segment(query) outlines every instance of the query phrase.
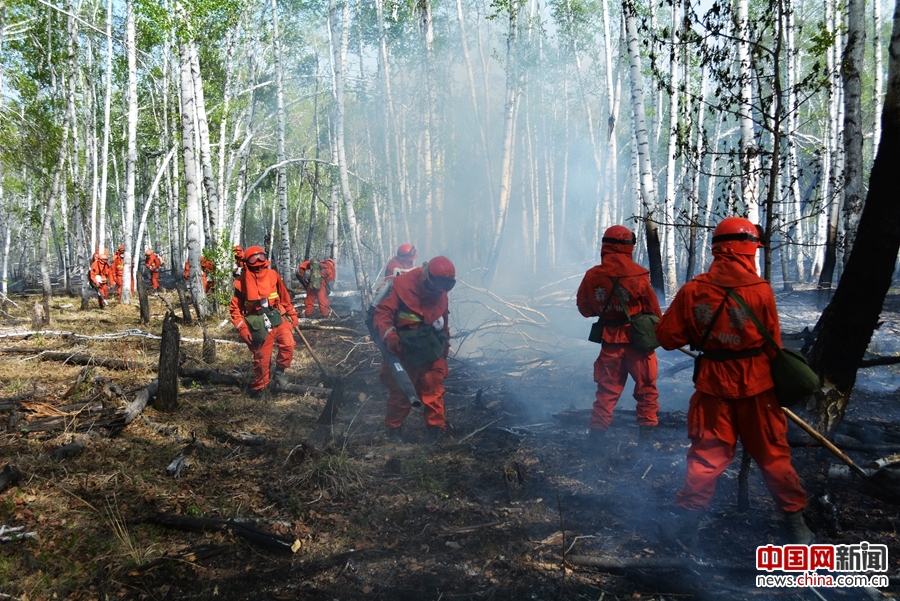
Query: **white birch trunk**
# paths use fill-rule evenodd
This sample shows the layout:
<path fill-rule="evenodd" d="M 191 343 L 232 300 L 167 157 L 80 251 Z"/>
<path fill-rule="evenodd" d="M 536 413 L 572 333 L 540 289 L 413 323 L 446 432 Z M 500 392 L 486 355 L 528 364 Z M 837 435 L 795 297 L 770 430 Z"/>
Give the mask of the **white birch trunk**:
<path fill-rule="evenodd" d="M 391 253 L 397 248 L 399 230 L 394 197 L 394 168 L 391 150 L 392 121 L 394 113 L 393 97 L 391 85 L 390 68 L 383 11 L 383 0 L 375 0 L 376 16 L 378 32 L 379 66 L 383 97 L 381 108 L 383 125 L 382 140 L 386 196 L 388 231 L 388 246 Z"/>
<path fill-rule="evenodd" d="M 678 151 L 676 134 L 678 126 L 679 108 L 679 73 L 677 45 L 678 41 L 678 33 L 680 22 L 679 5 L 676 1 L 672 6 L 672 24 L 671 43 L 669 60 L 670 76 L 670 92 L 668 135 L 668 147 L 666 171 L 663 229 L 664 247 L 665 283 L 667 290 L 677 290 L 677 282 L 674 216 L 676 189 L 675 182 L 676 156 Z"/>
<path fill-rule="evenodd" d="M 872 43 L 874 59 L 874 87 L 873 102 L 874 106 L 873 115 L 873 149 L 872 156 L 876 157 L 881 136 L 881 119 L 884 96 L 883 92 L 884 82 L 883 49 L 881 43 L 881 33 L 882 21 L 880 0 L 873 0 L 873 39 Z"/>
<path fill-rule="evenodd" d="M 754 135 L 752 84 L 752 60 L 750 50 L 749 11 L 749 0 L 737 0 L 737 32 L 738 42 L 737 46 L 740 93 L 739 119 L 740 123 L 740 149 L 742 200 L 744 214 L 752 223 L 758 223 L 759 219 L 758 201 L 759 197 L 759 171 L 760 167 L 759 150 Z"/>
<path fill-rule="evenodd" d="M 112 23 L 112 6 L 113 0 L 107 0 L 106 35 L 107 43 L 106 66 L 105 72 L 106 80 L 106 86 L 104 102 L 104 120 L 103 141 L 101 163 L 101 174 L 100 189 L 98 234 L 97 245 L 91 249 L 92 252 L 105 245 L 106 217 L 108 181 L 111 117 L 112 75 L 113 77 L 112 65 L 113 43 L 111 31 Z"/>
<path fill-rule="evenodd" d="M 137 150 L 137 134 L 138 112 L 136 62 L 135 27 L 134 5 L 133 0 L 128 0 L 126 4 L 126 50 L 128 70 L 127 139 L 126 180 L 124 222 L 124 244 L 125 248 L 123 280 L 122 302 L 127 305 L 130 301 L 130 295 L 135 272 L 132 262 L 136 263 L 136 258 L 131 255 L 133 244 Z"/>
<path fill-rule="evenodd" d="M 863 152 L 862 89 L 861 74 L 865 44 L 865 0 L 847 0 L 847 39 L 841 66 L 844 96 L 844 118 L 843 125 L 844 159 L 843 240 L 842 249 L 844 266 L 852 248 L 864 203 L 863 180 Z"/>
<path fill-rule="evenodd" d="M 278 5 L 276 0 L 271 0 L 273 25 L 273 45 L 276 88 L 276 107 L 278 123 L 277 128 L 277 156 L 279 164 L 286 161 L 285 141 L 286 125 L 286 114 L 284 102 L 284 89 L 283 58 L 279 24 Z M 284 281 L 290 282 L 293 271 L 293 263 L 291 255 L 290 233 L 288 219 L 287 180 L 287 174 L 286 165 L 278 168 L 276 189 L 279 221 L 280 241 L 278 271 Z"/>

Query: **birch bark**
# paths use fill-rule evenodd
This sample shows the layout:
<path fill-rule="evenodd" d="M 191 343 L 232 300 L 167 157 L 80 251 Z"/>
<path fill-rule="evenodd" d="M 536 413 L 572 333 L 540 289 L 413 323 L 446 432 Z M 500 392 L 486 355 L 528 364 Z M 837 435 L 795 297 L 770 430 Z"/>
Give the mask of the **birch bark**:
<path fill-rule="evenodd" d="M 848 259 L 854 242 L 863 205 L 863 161 L 862 92 L 861 72 L 865 45 L 865 0 L 847 0 L 847 39 L 841 67 L 844 95 L 844 165 L 843 182 L 844 186 L 843 209 L 843 264 Z"/>
<path fill-rule="evenodd" d="M 134 4 L 132 0 L 128 0 L 126 4 L 126 50 L 128 69 L 127 145 L 125 205 L 124 224 L 124 239 L 125 253 L 124 258 L 123 287 L 121 299 L 124 304 L 129 304 L 134 272 L 132 264 L 135 259 L 131 252 L 133 241 L 133 228 L 135 204 L 136 167 L 137 157 L 137 133 L 138 111 L 136 66 L 136 48 Z"/>
<path fill-rule="evenodd" d="M 276 99 L 278 127 L 277 132 L 277 157 L 279 163 L 284 163 L 286 159 L 285 143 L 286 127 L 286 114 L 284 100 L 284 71 L 282 45 L 280 35 L 278 5 L 277 0 L 272 0 L 273 40 L 274 63 L 276 84 Z M 290 282 L 293 271 L 293 261 L 291 255 L 290 233 L 288 219 L 287 176 L 286 164 L 278 168 L 276 189 L 278 209 L 278 221 L 280 236 L 278 271 L 284 281 Z"/>
<path fill-rule="evenodd" d="M 751 222 L 757 223 L 759 219 L 758 199 L 759 195 L 759 172 L 760 168 L 759 151 L 754 134 L 752 84 L 752 60 L 750 50 L 749 11 L 749 0 L 737 0 L 737 43 L 740 96 L 739 118 L 740 122 L 740 151 L 743 212 Z"/>
<path fill-rule="evenodd" d="M 676 194 L 675 179 L 676 161 L 678 150 L 679 85 L 678 46 L 678 35 L 680 20 L 678 2 L 673 2 L 672 7 L 672 28 L 669 59 L 670 79 L 668 138 L 668 149 L 667 156 L 663 223 L 665 258 L 665 285 L 667 290 L 677 290 L 677 284 L 674 216 L 675 212 L 675 198 Z"/>
<path fill-rule="evenodd" d="M 106 80 L 106 86 L 104 102 L 104 123 L 101 165 L 101 175 L 100 190 L 98 234 L 97 245 L 91 249 L 93 251 L 105 245 L 105 240 L 109 161 L 109 150 L 111 121 L 112 69 L 113 42 L 111 33 L 112 21 L 112 6 L 113 0 L 107 0 L 106 35 L 107 43 L 106 66 L 105 72 Z"/>

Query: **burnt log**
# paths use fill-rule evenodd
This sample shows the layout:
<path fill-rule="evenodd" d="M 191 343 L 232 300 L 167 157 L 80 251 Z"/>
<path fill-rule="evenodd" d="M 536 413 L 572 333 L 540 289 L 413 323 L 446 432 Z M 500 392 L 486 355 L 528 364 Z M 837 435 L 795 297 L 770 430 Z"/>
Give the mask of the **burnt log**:
<path fill-rule="evenodd" d="M 29 348 L 7 348 L 0 349 L 0 353 L 13 354 L 26 354 L 37 353 L 42 360 L 49 360 L 62 361 L 72 365 L 95 366 L 118 370 L 125 370 L 144 369 L 148 367 L 146 364 L 140 362 L 100 357 L 85 354 L 56 351 L 43 351 L 39 349 Z"/>
<path fill-rule="evenodd" d="M 81 439 L 55 449 L 45 454 L 46 457 L 55 460 L 63 460 L 72 458 L 81 453 L 84 449 L 86 445 L 86 441 Z"/>
<path fill-rule="evenodd" d="M 168 312 L 165 317 L 163 322 L 158 369 L 158 390 L 154 406 L 157 410 L 166 411 L 174 411 L 178 409 L 178 365 L 180 341 L 180 333 L 178 327 L 174 322 L 174 313 Z"/>
<path fill-rule="evenodd" d="M 4 491 L 8 488 L 18 483 L 23 477 L 22 473 L 17 467 L 10 464 L 7 464 L 0 473 L 0 492 Z"/>
<path fill-rule="evenodd" d="M 184 286 L 183 282 L 176 281 L 175 287 L 178 294 L 182 312 L 184 325 L 189 326 L 193 325 L 193 322 L 191 314 L 191 304 Z"/>
<path fill-rule="evenodd" d="M 214 532 L 227 530 L 253 544 L 268 550 L 288 554 L 295 553 L 300 547 L 299 540 L 271 533 L 246 523 L 220 519 L 172 515 L 168 514 L 157 514 L 152 520 L 156 523 L 163 526 L 188 531 Z"/>
<path fill-rule="evenodd" d="M 201 355 L 202 360 L 207 364 L 212 364 L 216 362 L 216 342 L 214 338 L 208 335 L 205 323 L 203 326 L 203 339 Z"/>
<path fill-rule="evenodd" d="M 208 431 L 215 438 L 223 442 L 246 446 L 262 446 L 266 445 L 268 441 L 264 436 L 241 431 L 239 432 L 228 431 L 211 425 Z"/>

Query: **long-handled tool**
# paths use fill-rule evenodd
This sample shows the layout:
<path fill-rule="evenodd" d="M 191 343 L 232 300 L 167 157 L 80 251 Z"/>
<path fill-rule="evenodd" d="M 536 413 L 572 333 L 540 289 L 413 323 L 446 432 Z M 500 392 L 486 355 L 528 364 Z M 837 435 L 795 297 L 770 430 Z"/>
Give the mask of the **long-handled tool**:
<path fill-rule="evenodd" d="M 331 385 L 334 381 L 333 377 L 329 374 L 313 350 L 311 346 L 297 325 L 293 326 L 294 331 L 298 334 L 304 344 L 320 370 L 322 374 L 325 385 Z"/>

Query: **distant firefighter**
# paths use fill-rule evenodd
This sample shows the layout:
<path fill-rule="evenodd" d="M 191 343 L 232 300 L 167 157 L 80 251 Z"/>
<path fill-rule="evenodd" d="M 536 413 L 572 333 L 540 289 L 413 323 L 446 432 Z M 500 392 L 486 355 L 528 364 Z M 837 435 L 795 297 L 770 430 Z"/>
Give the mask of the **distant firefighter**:
<path fill-rule="evenodd" d="M 201 272 L 201 279 L 205 294 L 209 294 L 215 286 L 214 273 L 215 275 L 215 266 L 213 262 L 205 256 L 201 256 L 200 260 Z M 184 275 L 185 280 L 189 280 L 190 276 L 190 260 L 185 262 Z"/>
<path fill-rule="evenodd" d="M 163 261 L 152 249 L 148 248 L 145 251 L 145 255 L 144 264 L 150 274 L 151 280 L 151 286 L 154 291 L 159 290 L 159 275 Z"/>
<path fill-rule="evenodd" d="M 415 246 L 407 243 L 399 246 L 396 254 L 388 263 L 385 270 L 385 279 L 389 279 L 398 275 L 412 270 L 415 266 L 415 260 L 417 257 L 417 252 Z"/>
<path fill-rule="evenodd" d="M 273 386 L 276 393 L 287 386 L 285 370 L 291 366 L 295 344 L 292 329 L 298 322 L 298 317 L 292 304 L 290 294 L 278 273 L 271 268 L 265 252 L 260 246 L 250 246 L 246 252 L 246 269 L 234 282 L 234 293 L 229 307 L 232 323 L 253 354 L 253 369 L 254 377 L 250 393 L 251 398 L 260 398 L 270 381 L 270 366 L 273 347 L 278 346 Z"/>
<path fill-rule="evenodd" d="M 124 245 L 119 245 L 113 259 L 112 270 L 113 280 L 117 289 L 117 298 L 121 300 L 122 289 L 124 277 L 124 255 L 125 249 Z"/>
<path fill-rule="evenodd" d="M 599 317 L 602 328 L 602 344 L 599 356 L 594 364 L 594 380 L 598 386 L 589 425 L 591 438 L 599 452 L 603 450 L 603 439 L 613 419 L 613 410 L 621 395 L 629 375 L 635 380 L 634 397 L 637 402 L 637 421 L 639 426 L 641 446 L 646 447 L 652 439 L 652 434 L 658 423 L 657 414 L 659 408 L 657 387 L 658 365 L 654 351 L 641 350 L 633 345 L 631 317 L 641 314 L 661 315 L 657 298 L 651 287 L 648 270 L 631 260 L 636 238 L 625 226 L 616 225 L 607 229 L 602 238 L 601 263 L 587 271 L 577 292 L 577 307 L 584 317 Z"/>
<path fill-rule="evenodd" d="M 330 258 L 322 261 L 313 258 L 302 263 L 298 266 L 298 277 L 306 290 L 305 311 L 305 317 L 312 317 L 316 301 L 318 302 L 321 318 L 328 318 L 330 309 L 328 298 L 329 284 L 335 281 L 336 273 L 334 261 Z"/>
<path fill-rule="evenodd" d="M 89 278 L 92 287 L 97 292 L 100 309 L 105 308 L 108 304 L 109 286 L 109 282 L 113 275 L 112 269 L 108 262 L 108 255 L 106 249 L 102 249 L 98 252 L 94 253 L 94 259 L 90 267 Z"/>
<path fill-rule="evenodd" d="M 746 219 L 731 216 L 718 224 L 713 232 L 712 245 L 713 260 L 708 272 L 699 275 L 679 290 L 656 329 L 657 338 L 662 347 L 671 350 L 689 344 L 702 352 L 695 374 L 695 392 L 690 401 L 687 420 L 691 445 L 687 455 L 687 473 L 683 487 L 675 498 L 679 519 L 669 527 L 669 534 L 687 546 L 697 544 L 700 518 L 708 507 L 718 478 L 731 463 L 738 438 L 759 466 L 763 479 L 779 510 L 783 512 L 791 543 L 810 544 L 814 536 L 802 520 L 807 496 L 791 463 L 790 449 L 786 438 L 787 421 L 774 392 L 769 359 L 775 353 L 738 302 L 727 294 L 729 289 L 738 295 L 780 346 L 780 326 L 773 292 L 768 282 L 756 274 L 755 253 L 762 244 L 758 228 Z"/>
<path fill-rule="evenodd" d="M 446 358 L 450 347 L 448 293 L 455 285 L 455 267 L 447 257 L 439 256 L 427 262 L 421 267 L 393 278 L 391 292 L 374 308 L 374 333 L 383 340 L 388 351 L 399 357 L 423 404 L 423 415 L 430 440 L 437 440 L 444 434 L 446 427 L 444 407 L 444 380 L 448 373 Z M 402 426 L 411 409 L 410 403 L 395 380 L 387 364 L 383 363 L 379 378 L 389 391 L 385 423 L 389 436 L 399 438 Z"/>
<path fill-rule="evenodd" d="M 235 266 L 232 271 L 233 278 L 236 279 L 241 276 L 245 268 L 244 257 L 244 248 L 240 245 L 235 245 L 233 248 L 233 254 Z"/>

